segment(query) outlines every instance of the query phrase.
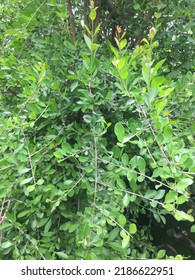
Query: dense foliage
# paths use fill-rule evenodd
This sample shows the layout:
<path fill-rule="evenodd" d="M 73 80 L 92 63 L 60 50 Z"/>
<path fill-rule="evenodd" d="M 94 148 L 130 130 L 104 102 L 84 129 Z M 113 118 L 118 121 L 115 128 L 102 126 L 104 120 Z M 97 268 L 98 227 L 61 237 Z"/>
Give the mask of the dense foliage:
<path fill-rule="evenodd" d="M 164 249 L 156 248 L 151 233 L 154 225 L 158 224 L 165 227 L 172 216 L 179 227 L 185 220 L 193 235 L 195 231 L 194 219 L 193 178 L 195 171 L 194 144 L 193 138 L 194 126 L 194 105 L 193 42 L 192 1 L 109 1 L 73 1 L 51 0 L 46 1 L 6 0 L 0 5 L 1 24 L 0 48 L 0 151 L 0 259 L 129 259 L 152 258 L 172 258 Z M 187 257 L 178 254 L 175 258 Z"/>

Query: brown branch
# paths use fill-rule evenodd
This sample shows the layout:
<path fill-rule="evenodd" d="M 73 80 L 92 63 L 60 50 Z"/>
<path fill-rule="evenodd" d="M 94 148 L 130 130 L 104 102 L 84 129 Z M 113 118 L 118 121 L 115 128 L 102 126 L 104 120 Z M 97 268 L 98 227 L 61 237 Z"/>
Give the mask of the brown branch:
<path fill-rule="evenodd" d="M 116 24 L 116 21 L 118 17 L 119 16 L 117 12 L 117 8 L 113 1 L 109 0 L 105 0 L 104 2 L 103 0 L 102 7 L 103 9 L 108 11 L 109 12 L 109 16 L 108 14 L 107 18 L 102 26 L 102 29 L 99 31 L 102 31 L 104 25 L 105 28 L 105 26 L 107 21 L 110 20 L 111 24 L 111 31 L 110 40 L 112 45 L 116 44 L 115 43 L 114 36 L 115 38 L 116 29 L 116 25 L 120 23 L 118 21 Z"/>
<path fill-rule="evenodd" d="M 95 20 L 94 29 L 95 30 L 98 25 L 100 21 L 100 17 L 102 8 L 102 0 L 98 0 L 100 1 L 95 1 L 97 2 L 96 5 L 98 7 L 97 11 L 97 15 Z"/>
<path fill-rule="evenodd" d="M 76 29 L 75 24 L 74 13 L 73 13 L 71 0 L 67 0 L 68 10 L 70 21 L 71 31 L 73 40 L 76 40 Z"/>
<path fill-rule="evenodd" d="M 6 200 L 4 197 L 1 207 L 0 212 L 0 223 L 1 225 L 4 221 L 6 217 L 6 213 L 8 212 L 10 205 L 10 200 Z"/>
<path fill-rule="evenodd" d="M 84 23 L 87 27 L 89 24 L 87 15 L 88 13 L 87 5 L 88 7 L 87 2 L 88 4 L 88 0 L 85 0 L 84 2 L 83 11 Z M 85 32 L 87 33 L 86 30 Z"/>
<path fill-rule="evenodd" d="M 149 13 L 146 13 L 142 23 L 142 27 L 140 32 L 137 36 L 135 40 L 130 46 L 132 48 L 133 48 L 140 44 L 140 43 L 144 36 L 145 31 L 148 25 L 151 20 L 152 16 L 154 12 L 153 9 L 151 9 L 147 12 Z"/>

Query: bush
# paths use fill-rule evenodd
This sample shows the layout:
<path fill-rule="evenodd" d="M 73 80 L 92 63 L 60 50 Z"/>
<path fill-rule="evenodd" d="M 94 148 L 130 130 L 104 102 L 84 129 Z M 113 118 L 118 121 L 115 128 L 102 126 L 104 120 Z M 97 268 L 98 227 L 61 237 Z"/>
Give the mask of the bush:
<path fill-rule="evenodd" d="M 1 57 L 1 117 L 0 121 L 1 143 L 1 188 L 0 198 L 1 202 L 1 245 L 0 253 L 1 259 L 116 259 L 163 258 L 166 254 L 162 250 L 158 252 L 152 242 L 151 229 L 153 219 L 165 225 L 168 214 L 174 216 L 177 221 L 194 221 L 191 211 L 182 209 L 182 205 L 186 204 L 189 200 L 194 171 L 193 145 L 188 117 L 192 117 L 193 102 L 188 102 L 189 110 L 179 105 L 192 96 L 192 74 L 188 73 L 182 81 L 176 82 L 169 76 L 163 75 L 165 60 L 154 61 L 153 54 L 159 44 L 154 39 L 154 29 L 150 31 L 149 40 L 145 39 L 131 54 L 126 47 L 127 41 L 119 28 L 116 40 L 118 49 L 108 43 L 106 56 L 100 45 L 95 42 L 95 35 L 99 30 L 91 31 L 91 36 L 84 35 L 84 42 L 74 42 L 67 36 L 62 40 L 54 34 L 47 36 L 42 40 L 38 32 L 29 28 L 26 35 L 16 29 L 6 31 L 5 40 L 11 36 Z M 92 9 L 89 17 L 93 23 L 96 9 Z M 147 226 L 143 224 L 141 216 L 148 221 Z"/>

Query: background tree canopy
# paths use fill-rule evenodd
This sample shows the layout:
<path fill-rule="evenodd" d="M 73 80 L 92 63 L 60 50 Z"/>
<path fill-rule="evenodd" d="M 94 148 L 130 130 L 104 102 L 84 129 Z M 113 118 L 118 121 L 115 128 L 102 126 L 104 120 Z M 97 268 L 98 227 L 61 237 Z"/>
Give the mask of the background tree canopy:
<path fill-rule="evenodd" d="M 126 0 L 110 1 L 44 0 L 3 0 L 0 5 L 0 152 L 0 259 L 93 259 L 194 258 L 195 254 L 194 234 L 195 230 L 194 217 L 195 208 L 193 179 L 195 172 L 194 143 L 194 64 L 194 1 Z M 159 231 L 164 234 L 159 240 Z M 181 245 L 185 242 L 185 250 Z"/>

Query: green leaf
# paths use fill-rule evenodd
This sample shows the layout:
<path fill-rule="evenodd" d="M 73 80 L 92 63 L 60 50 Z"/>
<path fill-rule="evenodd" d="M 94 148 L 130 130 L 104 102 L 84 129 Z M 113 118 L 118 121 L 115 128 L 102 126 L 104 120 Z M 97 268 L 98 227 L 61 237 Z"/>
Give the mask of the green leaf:
<path fill-rule="evenodd" d="M 63 150 L 65 154 L 69 154 L 72 153 L 72 149 L 70 144 L 69 143 L 64 141 L 61 146 L 62 146 L 62 150 Z"/>
<path fill-rule="evenodd" d="M 44 187 L 43 191 L 46 192 L 50 191 L 56 188 L 55 187 L 53 184 L 48 184 L 48 185 Z"/>
<path fill-rule="evenodd" d="M 120 41 L 119 46 L 120 51 L 121 50 L 127 45 L 127 41 L 128 40 L 124 39 Z"/>
<path fill-rule="evenodd" d="M 176 201 L 178 196 L 178 193 L 177 193 L 173 191 L 170 191 L 166 194 L 165 199 L 165 203 L 168 203 L 166 204 L 172 203 Z"/>
<path fill-rule="evenodd" d="M 84 33 L 84 39 L 89 49 L 92 50 L 92 46 L 91 48 L 92 43 L 91 39 L 86 35 Z"/>
<path fill-rule="evenodd" d="M 30 210 L 25 210 L 21 211 L 18 215 L 18 218 L 21 218 L 27 215 L 28 214 L 30 214 Z"/>
<path fill-rule="evenodd" d="M 33 201 L 34 206 L 35 205 L 39 203 L 42 197 L 42 194 L 37 196 L 36 197 Z"/>
<path fill-rule="evenodd" d="M 99 32 L 101 24 L 102 23 L 99 23 L 96 28 L 94 32 L 94 36 L 95 35 Z"/>
<path fill-rule="evenodd" d="M 74 183 L 74 181 L 70 179 L 67 180 L 63 183 L 67 186 L 69 186 Z"/>
<path fill-rule="evenodd" d="M 28 172 L 29 170 L 30 172 L 30 168 L 23 167 L 19 169 L 18 172 L 19 174 L 23 174 Z"/>
<path fill-rule="evenodd" d="M 176 201 L 176 203 L 180 205 L 188 201 L 188 197 L 185 195 L 181 195 L 181 197 L 180 195 Z"/>
<path fill-rule="evenodd" d="M 0 186 L 0 198 L 5 198 L 9 192 L 10 190 L 11 189 L 7 186 Z"/>
<path fill-rule="evenodd" d="M 56 158 L 61 158 L 59 159 L 64 158 L 65 152 L 61 149 L 57 148 L 55 152 L 53 153 Z"/>
<path fill-rule="evenodd" d="M 34 177 L 29 177 L 31 178 L 27 178 L 21 181 L 20 184 L 22 186 L 30 182 L 33 178 Z"/>
<path fill-rule="evenodd" d="M 124 249 L 128 247 L 130 242 L 130 236 L 127 235 L 123 238 L 122 243 L 122 248 Z"/>
<path fill-rule="evenodd" d="M 177 260 L 184 260 L 184 257 L 181 255 L 179 254 L 175 256 L 174 259 Z"/>
<path fill-rule="evenodd" d="M 108 46 L 109 48 L 113 53 L 118 60 L 119 58 L 119 52 L 115 49 L 117 48 L 114 48 L 112 44 L 109 42 L 108 41 Z"/>
<path fill-rule="evenodd" d="M 156 190 L 147 190 L 144 196 L 145 197 L 150 198 L 154 198 L 157 192 Z"/>
<path fill-rule="evenodd" d="M 49 220 L 46 224 L 44 228 L 44 233 L 47 233 L 51 227 L 52 225 L 52 219 L 49 219 Z"/>
<path fill-rule="evenodd" d="M 3 224 L 0 225 L 0 230 L 2 230 L 10 227 L 13 225 L 10 223 L 6 223 L 4 220 Z"/>
<path fill-rule="evenodd" d="M 122 179 L 118 178 L 117 181 L 117 187 L 118 185 L 120 189 L 126 189 L 126 184 L 125 183 Z"/>
<path fill-rule="evenodd" d="M 118 123 L 115 124 L 114 131 L 116 135 L 119 142 L 122 142 L 123 140 L 123 138 L 125 134 L 125 129 L 122 124 L 118 122 Z"/>
<path fill-rule="evenodd" d="M 127 135 L 123 137 L 123 141 L 121 142 L 126 143 L 132 138 L 132 135 Z"/>
<path fill-rule="evenodd" d="M 137 227 L 135 223 L 131 223 L 129 226 L 129 233 L 131 234 L 135 234 L 137 231 Z"/>
<path fill-rule="evenodd" d="M 150 205 L 154 208 L 156 208 L 157 204 L 158 203 L 154 201 L 150 201 Z"/>
<path fill-rule="evenodd" d="M 123 203 L 124 207 L 127 207 L 128 206 L 130 201 L 130 197 L 128 193 L 126 193 L 123 199 Z"/>
<path fill-rule="evenodd" d="M 171 92 L 173 92 L 174 88 L 167 88 L 165 91 L 163 88 L 163 90 L 159 92 L 159 96 L 162 97 L 164 97 L 170 95 Z"/>
<path fill-rule="evenodd" d="M 87 173 L 91 173 L 94 169 L 94 167 L 92 166 L 87 166 L 86 165 L 85 170 Z"/>
<path fill-rule="evenodd" d="M 139 3 L 134 3 L 134 8 L 135 10 L 139 10 L 141 7 Z"/>
<path fill-rule="evenodd" d="M 120 232 L 120 236 L 123 238 L 125 238 L 127 235 L 126 231 L 122 230 Z"/>
<path fill-rule="evenodd" d="M 55 81 L 53 84 L 53 88 L 52 86 L 53 90 L 57 90 L 55 91 L 59 90 L 60 84 L 60 82 L 59 81 Z"/>
<path fill-rule="evenodd" d="M 76 231 L 79 226 L 79 224 L 71 224 L 68 231 L 70 232 L 68 233 L 71 233 L 75 231 Z"/>
<path fill-rule="evenodd" d="M 114 154 L 114 158 L 118 159 L 120 156 L 120 152 L 121 154 L 120 148 L 118 146 L 114 146 L 112 150 L 113 154 Z"/>
<path fill-rule="evenodd" d="M 10 35 L 18 35 L 19 34 L 19 30 L 15 29 L 7 29 L 5 33 L 5 34 Z"/>
<path fill-rule="evenodd" d="M 41 218 L 38 222 L 37 227 L 41 227 L 45 225 L 49 219 L 50 218 Z"/>
<path fill-rule="evenodd" d="M 124 80 L 128 77 L 129 73 L 129 72 L 124 68 L 120 70 L 120 75 L 122 79 L 123 80 Z"/>
<path fill-rule="evenodd" d="M 192 184 L 193 184 L 193 180 L 189 178 L 185 178 L 183 179 L 182 179 L 178 182 L 176 186 L 175 185 L 176 190 L 181 191 L 185 191 L 188 186 Z"/>
<path fill-rule="evenodd" d="M 78 160 L 83 163 L 88 161 L 90 159 L 88 157 L 80 156 L 79 156 Z"/>
<path fill-rule="evenodd" d="M 154 198 L 154 199 L 158 199 L 156 200 L 163 198 L 165 193 L 165 190 L 158 190 L 155 195 Z"/>
<path fill-rule="evenodd" d="M 174 215 L 175 219 L 178 221 L 183 221 L 181 220 L 186 221 L 194 222 L 192 221 L 194 221 L 194 217 L 193 216 L 186 213 L 182 211 L 177 210 Z"/>
<path fill-rule="evenodd" d="M 156 12 L 155 11 L 154 15 L 156 19 L 159 19 L 161 17 L 162 13 L 158 12 L 160 13 Z"/>
<path fill-rule="evenodd" d="M 10 241 L 6 241 L 2 243 L 1 246 L 2 249 L 6 249 L 12 246 L 13 246 L 13 242 L 12 244 Z"/>
<path fill-rule="evenodd" d="M 160 86 L 161 85 L 165 82 L 165 78 L 162 76 L 157 76 L 159 77 L 155 77 L 152 81 L 151 84 L 151 88 L 155 88 Z"/>
<path fill-rule="evenodd" d="M 158 114 L 162 111 L 167 104 L 167 99 L 163 100 L 157 100 L 154 105 L 158 112 Z"/>
<path fill-rule="evenodd" d="M 71 83 L 71 88 L 70 86 L 71 92 L 74 92 L 75 88 L 77 88 L 78 84 L 78 81 L 75 81 L 72 85 Z"/>
<path fill-rule="evenodd" d="M 118 223 L 122 226 L 120 227 L 124 227 L 126 223 L 126 217 L 122 214 L 120 214 L 117 220 L 118 220 Z"/>
<path fill-rule="evenodd" d="M 121 158 L 122 163 L 125 165 L 127 165 L 129 162 L 129 158 L 127 154 L 125 153 L 124 153 Z"/>
<path fill-rule="evenodd" d="M 109 234 L 108 241 L 112 241 L 116 239 L 119 235 L 119 230 L 120 232 L 119 227 L 118 229 L 117 227 L 113 229 Z"/>
<path fill-rule="evenodd" d="M 33 76 L 29 75 L 28 78 L 28 80 L 30 80 L 36 83 L 37 83 L 37 79 Z M 30 108 L 30 107 L 29 106 L 29 108 Z"/>
<path fill-rule="evenodd" d="M 41 184 L 42 186 L 45 180 L 42 178 L 41 178 L 37 181 L 37 185 L 41 186 Z"/>
<path fill-rule="evenodd" d="M 57 200 L 53 205 L 51 209 L 51 213 L 52 212 L 59 206 L 60 202 L 60 200 Z"/>
<path fill-rule="evenodd" d="M 137 161 L 137 156 L 133 156 L 135 157 L 131 158 L 130 162 L 133 170 L 134 169 L 136 168 L 138 164 Z"/>
<path fill-rule="evenodd" d="M 69 222 L 64 223 L 60 225 L 60 230 L 62 230 L 67 231 L 69 228 L 71 224 L 70 220 Z"/>
<path fill-rule="evenodd" d="M 148 91 L 144 96 L 144 101 L 148 107 L 150 106 L 153 101 L 154 101 L 156 96 L 157 96 L 158 92 L 158 88 L 151 88 L 149 93 Z"/>
<path fill-rule="evenodd" d="M 94 21 L 96 17 L 96 13 L 97 15 L 96 11 L 98 7 L 96 7 L 90 11 L 89 18 L 92 20 L 90 21 Z"/>
<path fill-rule="evenodd" d="M 143 78 L 147 85 L 151 84 L 150 83 L 150 78 L 149 69 L 145 66 L 143 66 L 142 70 L 142 74 Z"/>
<path fill-rule="evenodd" d="M 155 77 L 158 70 L 164 63 L 166 59 L 164 59 L 162 60 L 156 64 L 154 68 L 153 67 L 152 76 Z"/>
<path fill-rule="evenodd" d="M 29 193 L 35 190 L 35 185 L 29 185 L 27 188 L 27 190 Z"/>
<path fill-rule="evenodd" d="M 62 252 L 56 252 L 56 254 L 59 258 L 60 256 L 60 259 L 68 259 L 68 255 L 66 253 Z"/>
<path fill-rule="evenodd" d="M 121 244 L 118 240 L 118 242 L 116 241 L 114 242 L 109 243 L 109 246 L 114 250 L 118 252 L 122 252 L 123 250 L 121 246 Z"/>
<path fill-rule="evenodd" d="M 93 252 L 89 253 L 88 253 L 85 258 L 85 260 L 98 260 L 98 256 Z M 85 254 L 84 255 L 85 257 Z"/>
<path fill-rule="evenodd" d="M 173 204 L 164 204 L 163 207 L 165 209 L 169 212 L 171 212 L 175 210 L 175 208 Z"/>
<path fill-rule="evenodd" d="M 126 60 L 123 56 L 118 62 L 117 66 L 120 71 L 123 67 L 126 61 Z"/>
<path fill-rule="evenodd" d="M 97 49 L 101 46 L 99 44 L 92 43 L 91 46 L 92 51 L 98 50 Z"/>
<path fill-rule="evenodd" d="M 193 233 L 195 233 L 195 225 L 193 225 L 192 227 L 191 225 L 190 231 Z"/>
<path fill-rule="evenodd" d="M 142 157 L 138 156 L 137 159 L 137 165 L 139 169 L 140 173 L 144 174 L 145 172 L 146 165 L 145 161 Z"/>
<path fill-rule="evenodd" d="M 136 180 L 132 179 L 130 181 L 130 186 L 133 192 L 136 192 L 138 188 L 137 183 L 136 185 Z M 129 177 L 128 180 L 130 179 Z M 129 175 L 128 174 L 128 176 L 129 176 Z M 131 195 L 131 197 L 132 197 L 132 196 Z M 131 199 L 131 201 L 132 201 L 132 200 Z"/>
<path fill-rule="evenodd" d="M 165 256 L 166 252 L 166 250 L 162 250 L 164 249 L 160 250 L 159 250 L 157 254 L 157 259 L 161 259 Z"/>
<path fill-rule="evenodd" d="M 84 26 L 87 31 L 90 36 L 91 34 L 91 32 L 86 24 L 84 24 Z"/>
<path fill-rule="evenodd" d="M 92 243 L 95 244 L 96 247 L 102 247 L 103 246 L 104 240 L 99 237 L 101 236 L 96 236 L 98 235 L 94 236 L 93 240 L 92 238 Z"/>

